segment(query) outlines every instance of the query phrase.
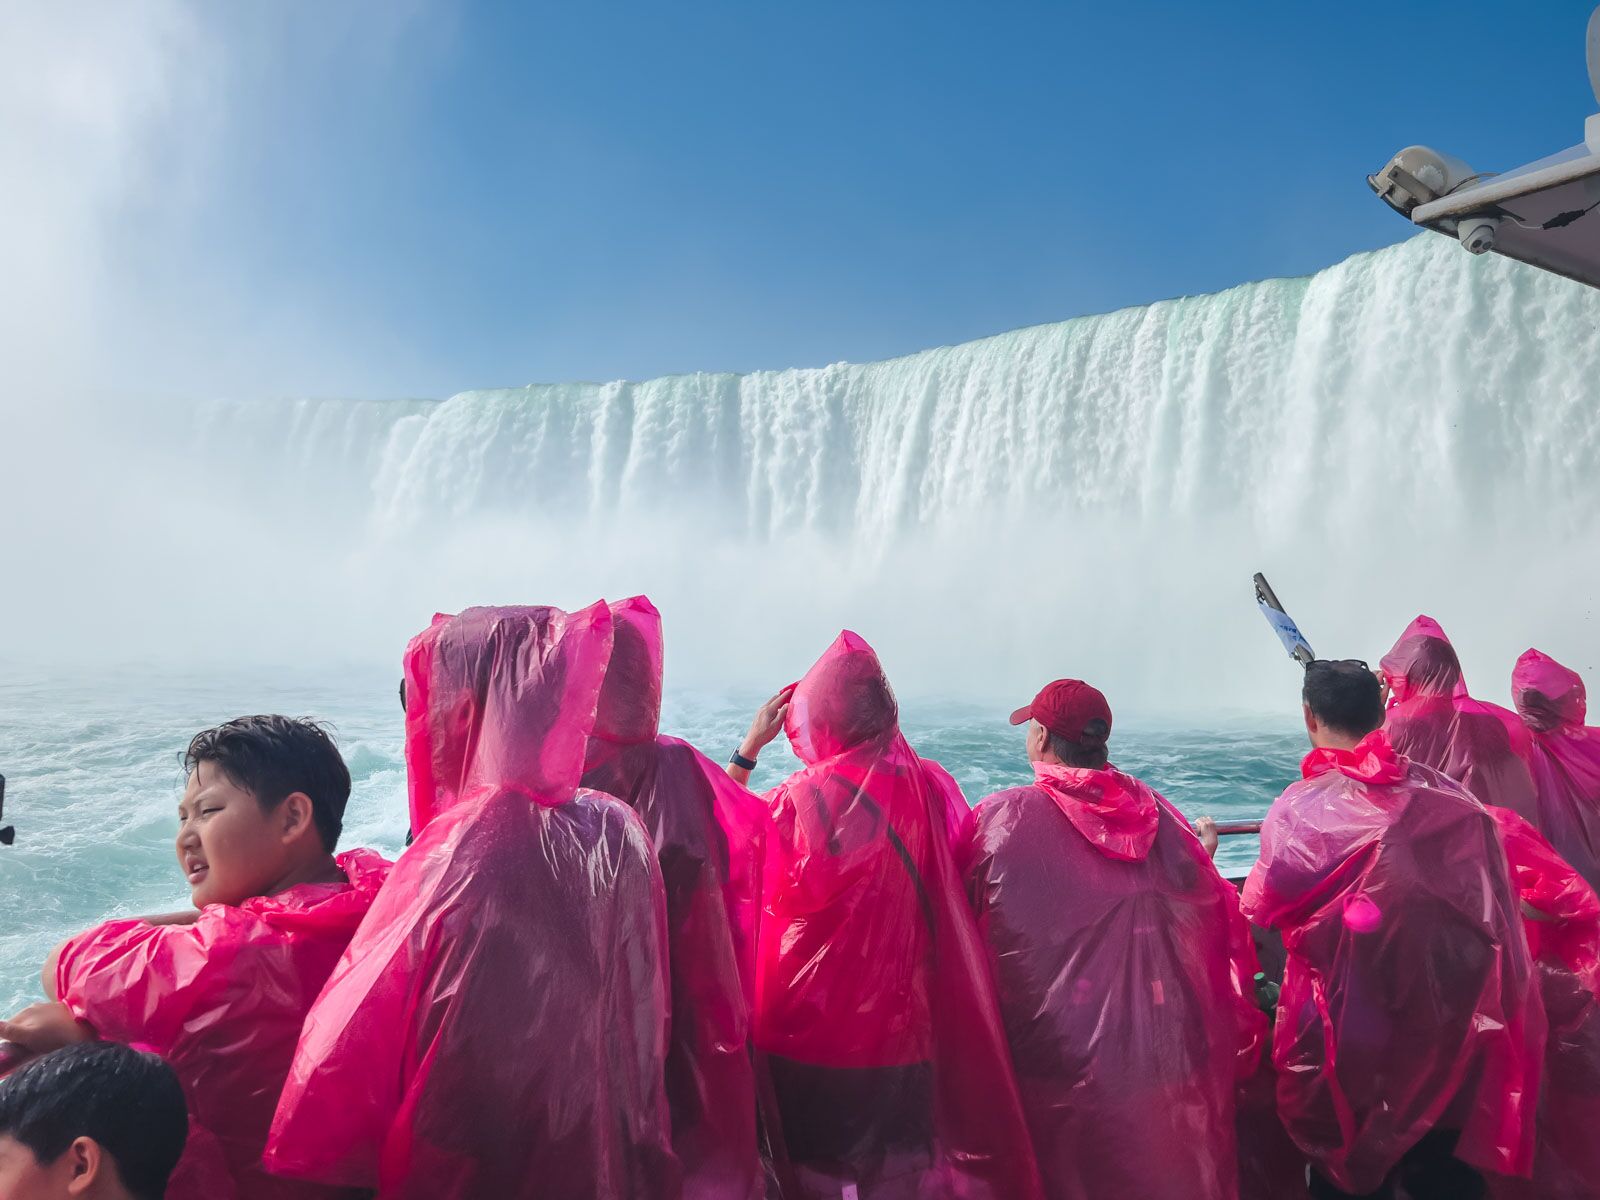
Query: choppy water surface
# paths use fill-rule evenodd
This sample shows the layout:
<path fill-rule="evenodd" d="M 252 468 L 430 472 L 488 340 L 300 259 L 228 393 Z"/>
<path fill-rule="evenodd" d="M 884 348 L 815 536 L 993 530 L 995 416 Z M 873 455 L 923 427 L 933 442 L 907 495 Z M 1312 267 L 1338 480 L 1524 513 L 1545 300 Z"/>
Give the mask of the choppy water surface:
<path fill-rule="evenodd" d="M 38 995 L 37 968 L 50 947 L 61 938 L 106 917 L 183 908 L 188 895 L 171 850 L 181 783 L 180 753 L 194 731 L 241 713 L 280 711 L 332 721 L 354 779 L 343 845 L 368 844 L 391 856 L 400 852 L 406 828 L 401 718 L 392 677 L 270 678 L 162 670 L 64 678 L 0 671 L 0 772 L 7 776 L 5 819 L 17 827 L 16 845 L 0 849 L 0 1010 L 7 1012 Z M 1241 819 L 1260 816 L 1272 798 L 1295 774 L 1304 740 L 1290 711 L 1282 721 L 1221 720 L 1211 728 L 1133 716 L 1121 718 L 1113 742 L 1117 764 L 1153 783 L 1186 813 Z M 905 730 L 919 752 L 946 765 L 972 800 L 1030 778 L 1020 732 L 1005 724 L 1005 715 L 956 704 L 907 701 L 902 705 Z M 668 695 L 663 728 L 692 741 L 720 761 L 735 744 L 760 696 Z M 766 753 L 754 785 L 768 787 L 796 765 L 781 740 Z M 1230 873 L 1241 873 L 1255 857 L 1255 838 L 1225 838 L 1220 861 Z"/>

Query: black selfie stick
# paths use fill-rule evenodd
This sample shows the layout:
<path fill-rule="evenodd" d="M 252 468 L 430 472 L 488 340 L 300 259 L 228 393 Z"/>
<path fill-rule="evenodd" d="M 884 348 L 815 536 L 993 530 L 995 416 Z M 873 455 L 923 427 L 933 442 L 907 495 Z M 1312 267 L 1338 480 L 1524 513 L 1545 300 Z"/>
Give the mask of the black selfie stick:
<path fill-rule="evenodd" d="M 0 827 L 0 845 L 12 845 L 15 839 L 14 827 L 10 826 Z M 5 777 L 0 774 L 0 816 L 3 816 L 3 810 L 5 790 Z"/>

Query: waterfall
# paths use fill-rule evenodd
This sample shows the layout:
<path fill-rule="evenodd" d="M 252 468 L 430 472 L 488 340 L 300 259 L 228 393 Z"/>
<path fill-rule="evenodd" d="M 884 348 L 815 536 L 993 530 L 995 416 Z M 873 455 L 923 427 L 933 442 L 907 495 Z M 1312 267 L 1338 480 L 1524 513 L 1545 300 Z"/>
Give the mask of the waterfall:
<path fill-rule="evenodd" d="M 180 430 L 163 436 L 215 471 L 208 503 L 232 505 L 249 529 L 285 532 L 292 565 L 314 544 L 328 587 L 363 613 L 399 600 L 387 637 L 432 610 L 482 600 L 559 600 L 642 589 L 673 603 L 667 619 L 708 679 L 732 662 L 792 673 L 831 625 L 864 624 L 895 647 L 921 684 L 1014 687 L 1046 670 L 1120 673 L 1142 701 L 1235 704 L 1290 684 L 1248 602 L 1247 575 L 1266 569 L 1313 639 L 1330 653 L 1378 654 L 1417 610 L 1435 611 L 1487 672 L 1479 690 L 1498 695 L 1500 660 L 1541 639 L 1586 668 L 1595 593 L 1600 297 L 1583 287 L 1425 235 L 1297 279 L 1275 280 L 1017 331 L 876 363 L 461 392 L 443 401 L 208 401 L 182 408 Z"/>
<path fill-rule="evenodd" d="M 622 519 L 671 507 L 715 515 L 727 531 L 761 541 L 805 530 L 871 547 L 912 529 L 933 530 L 982 509 L 1006 520 L 1048 509 L 1065 521 L 1112 513 L 1147 525 L 1201 513 L 1230 516 L 1268 537 L 1286 533 L 1331 507 L 1356 520 L 1402 511 L 1452 526 L 1499 511 L 1587 514 L 1595 494 L 1600 298 L 1587 289 L 1493 258 L 1474 260 L 1443 239 L 1424 236 L 1302 278 L 1265 282 L 1017 331 L 882 362 L 732 375 L 703 373 L 650 380 L 465 391 L 440 403 L 314 402 L 208 404 L 204 437 L 252 441 L 303 471 L 361 484 L 373 533 L 396 534 L 433 521 L 489 514 Z"/>

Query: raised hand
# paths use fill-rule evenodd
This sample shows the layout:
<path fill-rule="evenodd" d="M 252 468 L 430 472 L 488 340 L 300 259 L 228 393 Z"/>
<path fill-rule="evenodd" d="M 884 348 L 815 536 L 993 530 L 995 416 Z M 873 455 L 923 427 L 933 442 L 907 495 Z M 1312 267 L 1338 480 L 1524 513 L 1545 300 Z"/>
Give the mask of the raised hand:
<path fill-rule="evenodd" d="M 783 729 L 789 706 L 796 684 L 791 684 L 781 690 L 759 708 L 739 749 L 740 755 L 754 760 L 764 748 L 774 740 Z"/>

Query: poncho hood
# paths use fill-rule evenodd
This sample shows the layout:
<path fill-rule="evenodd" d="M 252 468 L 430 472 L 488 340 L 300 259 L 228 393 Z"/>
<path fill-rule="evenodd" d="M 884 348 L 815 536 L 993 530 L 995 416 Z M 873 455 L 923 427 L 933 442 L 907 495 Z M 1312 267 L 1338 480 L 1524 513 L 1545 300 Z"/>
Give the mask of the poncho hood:
<path fill-rule="evenodd" d="M 660 613 L 647 597 L 637 596 L 609 605 L 612 621 L 613 641 L 599 695 L 593 731 L 589 743 L 586 770 L 621 748 L 651 741 L 658 737 L 663 685 L 664 642 Z"/>
<path fill-rule="evenodd" d="M 1098 769 L 1075 768 L 1053 763 L 1034 762 L 1035 780 L 1073 825 L 1102 855 L 1124 861 L 1144 861 L 1157 834 L 1158 808 L 1155 794 L 1146 784 L 1109 766 Z"/>
<path fill-rule="evenodd" d="M 1536 649 L 1529 649 L 1518 658 L 1512 677 L 1513 702 L 1524 723 L 1534 732 L 1548 732 L 1559 728 L 1582 726 L 1586 719 L 1586 687 L 1579 674 Z"/>
<path fill-rule="evenodd" d="M 440 615 L 408 645 L 404 662 L 406 685 L 406 747 L 412 831 L 418 835 L 438 814 L 501 789 L 521 791 L 534 803 L 555 807 L 572 798 L 582 772 L 588 736 L 594 721 L 601 682 L 612 647 L 613 623 L 609 606 L 600 602 L 573 614 L 548 606 L 469 609 L 457 616 Z"/>
<path fill-rule="evenodd" d="M 1380 729 L 1368 735 L 1350 749 L 1326 747 L 1313 750 L 1302 760 L 1302 778 L 1312 779 L 1329 771 L 1335 771 L 1360 782 L 1376 784 L 1391 784 L 1400 782 L 1405 776 L 1407 761 L 1394 750 L 1384 730 Z"/>
<path fill-rule="evenodd" d="M 875 651 L 858 634 L 844 630 L 800 681 L 791 699 L 784 729 L 795 753 L 808 767 L 856 749 L 884 745 L 899 732 L 897 702 Z"/>

